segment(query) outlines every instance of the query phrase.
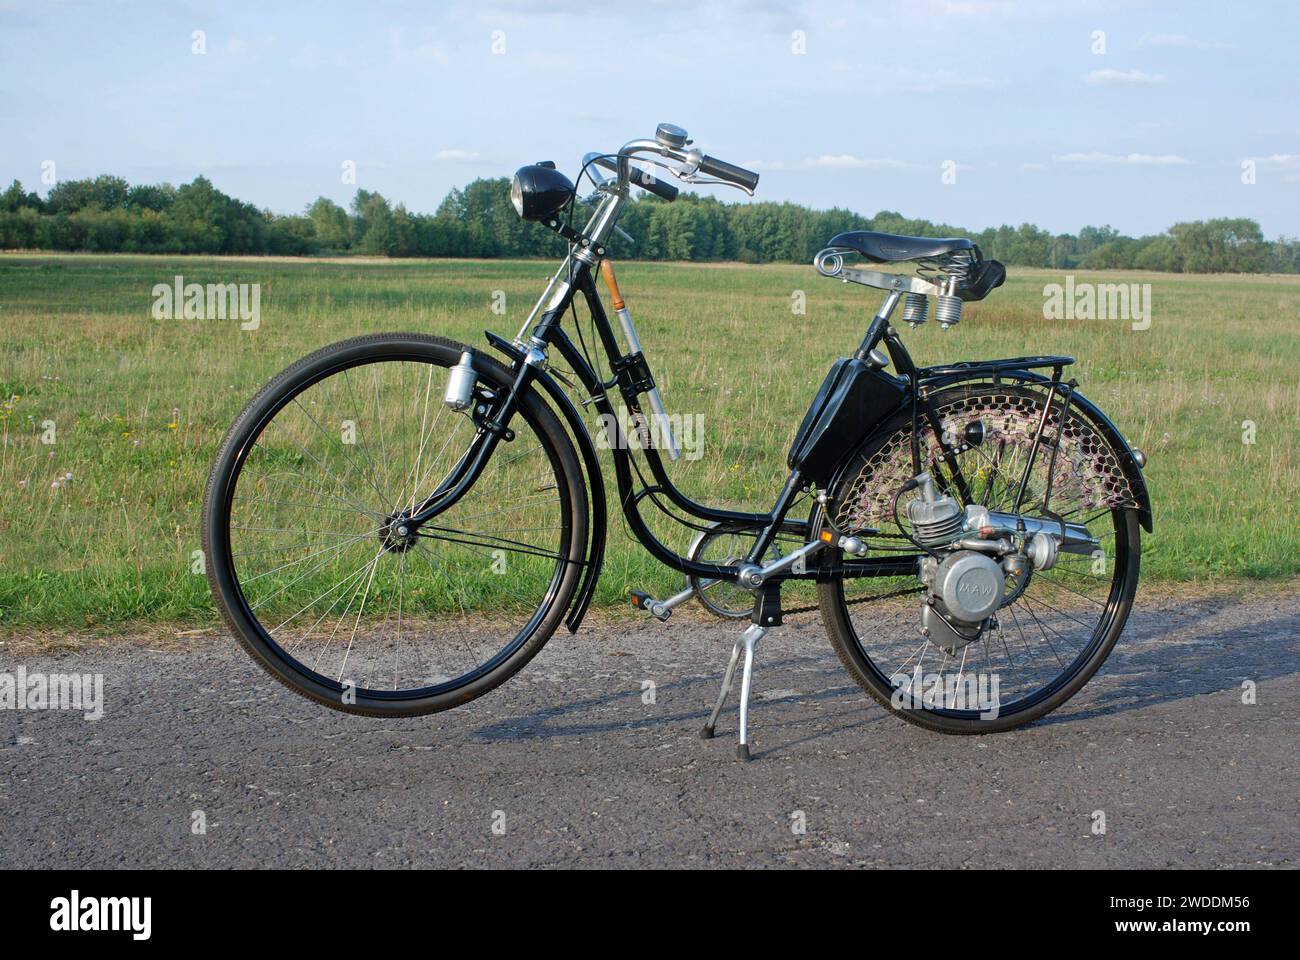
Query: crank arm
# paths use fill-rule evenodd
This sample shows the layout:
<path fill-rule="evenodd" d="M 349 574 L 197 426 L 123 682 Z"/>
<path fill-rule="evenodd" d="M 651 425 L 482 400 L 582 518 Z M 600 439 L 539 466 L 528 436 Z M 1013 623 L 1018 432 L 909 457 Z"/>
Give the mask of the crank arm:
<path fill-rule="evenodd" d="M 657 600 L 643 591 L 631 591 L 632 602 L 633 606 L 646 611 L 661 621 L 666 621 L 671 616 L 673 609 L 695 597 L 697 593 L 696 588 L 692 586 L 662 601 Z M 701 583 L 701 587 L 708 587 L 719 581 L 709 580 Z"/>

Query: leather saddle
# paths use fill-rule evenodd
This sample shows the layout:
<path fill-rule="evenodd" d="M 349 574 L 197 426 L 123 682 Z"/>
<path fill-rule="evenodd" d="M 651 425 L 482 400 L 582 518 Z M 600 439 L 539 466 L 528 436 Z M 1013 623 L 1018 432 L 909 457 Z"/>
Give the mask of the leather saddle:
<path fill-rule="evenodd" d="M 977 246 L 967 238 L 937 239 L 904 236 L 868 231 L 855 231 L 836 235 L 830 242 L 830 246 L 851 248 L 862 254 L 869 261 L 878 263 L 895 262 L 935 258 L 954 253 L 971 251 L 978 255 Z"/>
<path fill-rule="evenodd" d="M 887 263 L 934 259 L 957 254 L 966 254 L 973 261 L 965 281 L 959 284 L 956 291 L 958 297 L 964 301 L 979 301 L 1005 281 L 1006 269 L 999 261 L 983 259 L 978 247 L 973 241 L 965 238 L 940 239 L 902 236 L 870 231 L 854 231 L 839 234 L 831 239 L 830 246 L 855 250 L 870 262 Z"/>

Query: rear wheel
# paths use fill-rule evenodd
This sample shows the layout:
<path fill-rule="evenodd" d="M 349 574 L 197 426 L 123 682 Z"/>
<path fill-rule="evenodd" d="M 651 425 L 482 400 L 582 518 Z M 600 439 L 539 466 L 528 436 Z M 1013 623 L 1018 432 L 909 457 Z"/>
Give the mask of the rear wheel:
<path fill-rule="evenodd" d="M 910 722 L 944 733 L 985 733 L 1011 729 L 1046 715 L 1074 695 L 1101 666 L 1122 631 L 1137 589 L 1141 540 L 1135 502 L 1105 431 L 1073 406 L 1067 419 L 1053 473 L 1048 508 L 1070 523 L 1085 525 L 1100 546 L 1089 555 L 1062 552 L 1055 566 L 1033 573 L 1024 592 L 995 612 L 976 640 L 951 653 L 919 634 L 920 606 L 927 592 L 911 571 L 897 577 L 836 580 L 818 585 L 822 616 L 839 657 L 860 685 L 878 701 Z M 932 395 L 942 432 L 956 438 L 978 420 L 984 439 L 954 457 L 971 493 L 965 500 L 1010 513 L 1048 393 L 1044 386 L 1002 383 L 957 385 Z M 917 553 L 894 523 L 894 495 L 913 474 L 910 416 L 903 412 L 865 443 L 830 500 L 836 525 L 847 532 L 877 527 L 883 533 L 867 537 L 873 557 Z M 1059 432 L 1053 411 L 1024 496 L 1023 516 L 1041 516 L 1051 448 Z M 953 472 L 940 455 L 939 437 L 926 425 L 921 436 L 922 467 L 952 486 Z M 946 691 L 975 691 L 977 703 L 948 695 Z M 899 500 L 898 513 L 904 517 L 910 493 Z"/>
<path fill-rule="evenodd" d="M 543 645 L 557 626 L 578 583 L 587 545 L 586 487 L 570 440 L 554 414 L 532 390 L 521 398 L 509 441 L 502 441 L 472 489 L 450 509 L 418 529 L 403 522 L 464 456 L 478 429 L 468 413 L 454 413 L 442 403 L 447 374 L 466 348 L 449 340 L 417 334 L 383 334 L 339 342 L 302 359 L 268 383 L 242 411 L 219 449 L 205 497 L 203 531 L 209 578 L 218 605 L 238 640 L 268 672 L 301 694 L 335 709 L 369 715 L 406 716 L 446 709 L 480 696 L 517 672 Z M 488 403 L 511 383 L 510 372 L 484 355 L 476 355 L 480 402 Z"/>

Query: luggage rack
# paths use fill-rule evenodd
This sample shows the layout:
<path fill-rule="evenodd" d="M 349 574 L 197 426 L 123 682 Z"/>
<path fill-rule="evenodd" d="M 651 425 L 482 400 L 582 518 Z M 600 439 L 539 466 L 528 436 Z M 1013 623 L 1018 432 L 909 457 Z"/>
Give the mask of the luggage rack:
<path fill-rule="evenodd" d="M 1024 371 L 1049 367 L 1054 369 L 1054 378 L 1059 380 L 1064 367 L 1074 364 L 1075 358 L 1063 355 L 1057 356 L 1045 355 L 978 361 L 968 361 L 917 368 L 917 376 L 919 381 L 926 384 L 952 377 L 968 377 L 972 374 L 987 374 L 997 379 L 1000 374 L 1009 371 Z"/>

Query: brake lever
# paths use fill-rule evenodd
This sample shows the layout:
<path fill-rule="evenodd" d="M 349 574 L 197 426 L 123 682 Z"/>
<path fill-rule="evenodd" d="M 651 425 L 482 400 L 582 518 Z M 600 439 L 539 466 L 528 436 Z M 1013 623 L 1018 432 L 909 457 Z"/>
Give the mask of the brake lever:
<path fill-rule="evenodd" d="M 688 175 L 675 174 L 680 181 L 687 184 L 695 186 L 721 186 L 730 187 L 741 191 L 750 196 L 754 196 L 754 190 L 726 180 L 711 178 L 704 178 Z"/>

